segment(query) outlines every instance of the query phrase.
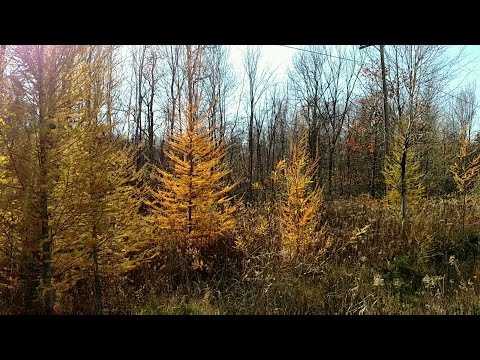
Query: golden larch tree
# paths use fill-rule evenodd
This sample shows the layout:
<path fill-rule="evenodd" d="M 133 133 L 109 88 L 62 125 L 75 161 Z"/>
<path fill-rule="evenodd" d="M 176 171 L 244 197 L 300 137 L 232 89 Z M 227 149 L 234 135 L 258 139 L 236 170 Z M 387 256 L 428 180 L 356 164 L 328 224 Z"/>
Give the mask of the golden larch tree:
<path fill-rule="evenodd" d="M 200 82 L 198 72 L 201 65 L 201 48 L 194 49 L 187 45 L 186 54 L 185 68 L 187 87 L 187 101 L 183 111 L 184 126 L 180 126 L 168 137 L 166 156 L 169 160 L 169 168 L 165 169 L 156 168 L 156 177 L 162 188 L 152 193 L 153 201 L 148 201 L 152 208 L 154 221 L 157 226 L 171 236 L 191 244 L 211 243 L 234 228 L 234 222 L 233 213 L 235 209 L 230 200 L 229 193 L 236 184 L 227 184 L 225 180 L 230 171 L 223 161 L 226 151 L 225 146 L 216 144 L 213 134 L 214 129 L 209 129 L 206 117 L 199 114 L 199 92 L 196 86 Z"/>
<path fill-rule="evenodd" d="M 135 173 L 135 164 L 132 150 L 128 148 L 123 149 L 109 134 L 109 126 L 105 124 L 93 124 L 78 131 L 83 134 L 75 144 L 70 147 L 61 164 L 62 180 L 55 195 L 55 199 L 63 199 L 53 213 L 67 226 L 56 235 L 56 245 L 53 266 L 57 275 L 54 279 L 54 285 L 59 298 L 74 288 L 84 291 L 90 304 L 86 310 L 98 314 L 103 312 L 104 295 L 102 291 L 104 279 L 113 280 L 122 274 L 131 264 L 129 257 L 140 243 L 142 230 L 141 222 L 142 218 L 139 213 L 138 190 L 133 184 Z"/>
<path fill-rule="evenodd" d="M 409 126 L 403 120 L 397 127 L 394 132 L 392 141 L 390 154 L 385 157 L 385 167 L 383 173 L 387 190 L 386 197 L 387 201 L 393 204 L 400 203 L 401 207 L 402 219 L 405 219 L 407 211 L 407 203 L 411 204 L 416 202 L 424 193 L 424 187 L 422 181 L 423 177 L 420 160 L 413 148 L 411 131 Z"/>
<path fill-rule="evenodd" d="M 478 146 L 471 150 L 471 144 L 467 135 L 467 126 L 462 126 L 460 130 L 459 149 L 458 160 L 451 167 L 451 171 L 458 190 L 462 200 L 462 228 L 464 228 L 466 211 L 466 199 L 467 191 L 469 190 L 476 180 L 480 171 L 480 155 L 473 157 L 478 150 Z"/>
<path fill-rule="evenodd" d="M 170 137 L 168 144 L 169 149 L 166 154 L 171 163 L 172 169 L 168 170 L 157 168 L 157 179 L 162 185 L 162 189 L 154 193 L 155 203 L 152 202 L 156 224 L 162 229 L 166 230 L 182 239 L 187 239 L 194 243 L 211 241 L 233 228 L 234 224 L 233 212 L 236 208 L 230 204 L 230 198 L 228 194 L 233 188 L 235 184 L 225 184 L 224 179 L 230 172 L 222 161 L 225 154 L 225 148 L 221 146 L 216 146 L 210 132 L 202 128 L 202 119 L 188 118 L 189 126 L 187 130 L 182 133 L 177 133 Z"/>
<path fill-rule="evenodd" d="M 12 221 L 3 224 L 8 235 L 0 242 L 0 247 L 12 249 L 11 260 L 17 264 L 11 267 L 23 283 L 24 311 L 28 313 L 52 313 L 54 301 L 54 292 L 51 285 L 53 275 L 52 260 L 56 219 L 52 217 L 52 210 L 56 205 L 52 198 L 59 179 L 58 164 L 68 137 L 64 130 L 67 123 L 76 116 L 78 104 L 82 102 L 84 91 L 77 80 L 79 63 L 82 57 L 82 48 L 78 46 L 51 46 L 41 45 L 27 46 L 10 46 L 7 62 L 8 74 L 2 81 L 2 97 L 5 101 L 2 111 L 2 128 L 0 140 L 0 151 L 9 159 L 5 167 L 6 179 L 4 201 L 1 202 L 2 211 L 8 212 Z"/>
<path fill-rule="evenodd" d="M 285 256 L 292 258 L 298 255 L 304 254 L 317 240 L 316 236 L 317 234 L 316 229 L 318 222 L 319 211 L 322 201 L 322 191 L 318 188 L 313 188 L 314 178 L 316 163 L 309 161 L 307 150 L 307 144 L 306 135 L 304 132 L 299 143 L 292 143 L 290 151 L 290 158 L 288 162 L 282 161 L 277 165 L 277 170 L 284 170 L 284 176 L 286 189 L 280 207 L 281 246 Z"/>
<path fill-rule="evenodd" d="M 74 286 L 81 288 L 79 281 L 86 287 L 88 294 L 92 293 L 93 312 L 100 315 L 103 311 L 102 278 L 111 278 L 120 274 L 129 262 L 126 257 L 129 252 L 134 251 L 142 229 L 138 203 L 139 195 L 133 181 L 136 172 L 132 149 L 124 145 L 120 138 L 115 137 L 111 119 L 101 117 L 101 109 L 108 100 L 106 89 L 109 85 L 107 77 L 109 64 L 105 53 L 109 49 L 101 46 L 85 47 L 84 58 L 79 74 L 86 92 L 81 112 L 76 122 L 69 124 L 70 144 L 64 148 L 59 164 L 60 177 L 53 198 L 59 205 L 51 212 L 65 224 L 71 224 L 56 235 L 56 244 L 54 266 L 58 275 L 54 280 L 54 286 L 60 296 Z"/>

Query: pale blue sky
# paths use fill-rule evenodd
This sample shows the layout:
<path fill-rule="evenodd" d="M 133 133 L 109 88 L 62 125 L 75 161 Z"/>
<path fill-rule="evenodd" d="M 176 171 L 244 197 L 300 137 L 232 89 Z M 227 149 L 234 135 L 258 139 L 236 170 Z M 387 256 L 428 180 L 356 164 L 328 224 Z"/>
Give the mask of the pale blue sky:
<path fill-rule="evenodd" d="M 269 65 L 274 69 L 277 69 L 276 74 L 277 80 L 280 81 L 284 79 L 287 69 L 291 62 L 292 57 L 296 50 L 278 45 L 261 45 L 262 55 L 263 62 Z M 247 46 L 243 45 L 235 45 L 231 47 L 231 57 L 234 67 L 238 73 L 243 73 L 243 52 L 246 50 Z M 298 48 L 302 46 L 294 46 Z"/>
<path fill-rule="evenodd" d="M 445 90 L 448 93 L 456 94 L 461 88 L 475 81 L 477 82 L 476 93 L 477 104 L 480 106 L 480 81 L 476 81 L 480 78 L 480 45 L 453 45 L 448 47 L 447 52 L 447 56 L 452 57 L 458 54 L 463 48 L 464 54 L 463 61 L 458 66 L 457 76 L 455 80 L 451 81 Z M 263 65 L 267 64 L 276 70 L 276 80 L 280 82 L 286 79 L 286 74 L 292 60 L 293 56 L 298 50 L 278 45 L 261 45 L 262 56 L 261 60 Z M 244 45 L 231 45 L 230 50 L 232 64 L 241 81 L 241 76 L 244 72 L 243 67 L 243 54 L 247 47 Z M 288 45 L 300 49 L 303 45 Z M 477 107 L 477 117 L 480 117 L 480 107 Z M 388 52 L 388 45 L 385 50 Z M 446 99 L 451 97 L 445 96 Z"/>
<path fill-rule="evenodd" d="M 461 66 L 465 66 L 461 71 L 458 81 L 460 85 L 465 84 L 478 78 L 480 74 L 480 45 L 468 45 L 464 46 L 456 45 L 449 46 L 448 53 L 453 56 L 459 52 L 462 47 L 464 47 L 466 58 Z M 260 45 L 262 53 L 262 58 L 263 62 L 272 66 L 272 68 L 277 69 L 276 73 L 278 80 L 281 80 L 284 76 L 294 54 L 297 50 L 291 48 L 278 45 Z M 239 73 L 243 73 L 243 52 L 246 50 L 247 46 L 243 45 L 231 45 L 230 47 L 232 64 Z M 300 48 L 303 46 L 301 45 L 287 45 L 293 47 Z"/>

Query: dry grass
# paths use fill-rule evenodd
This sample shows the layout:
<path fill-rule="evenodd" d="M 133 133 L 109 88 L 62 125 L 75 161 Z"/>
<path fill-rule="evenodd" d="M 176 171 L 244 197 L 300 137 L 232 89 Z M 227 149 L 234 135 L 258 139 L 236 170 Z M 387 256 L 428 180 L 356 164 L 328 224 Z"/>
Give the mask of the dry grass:
<path fill-rule="evenodd" d="M 235 234 L 203 248 L 179 251 L 173 242 L 160 240 L 156 258 L 133 271 L 115 279 L 104 279 L 105 314 L 114 314 L 476 314 L 480 313 L 480 269 L 477 264 L 477 258 L 480 254 L 479 232 L 480 220 L 479 202 L 469 197 L 465 230 L 461 226 L 461 203 L 455 199 L 428 199 L 410 208 L 405 237 L 401 235 L 398 210 L 382 201 L 361 197 L 356 199 L 340 200 L 323 204 L 319 238 L 314 240 L 315 246 L 307 254 L 286 260 L 281 251 L 277 209 L 266 204 L 248 208 L 240 206 L 237 218 L 238 224 Z M 64 313 L 89 313 L 88 296 L 91 284 L 84 284 L 83 297 L 73 293 L 60 299 L 57 310 Z M 2 297 L 2 312 L 12 313 L 14 308 Z"/>

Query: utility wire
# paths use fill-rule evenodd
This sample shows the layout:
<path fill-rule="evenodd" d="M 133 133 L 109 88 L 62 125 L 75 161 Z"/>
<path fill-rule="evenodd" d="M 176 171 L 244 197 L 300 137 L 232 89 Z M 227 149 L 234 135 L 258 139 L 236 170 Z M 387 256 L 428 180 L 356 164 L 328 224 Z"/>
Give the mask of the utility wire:
<path fill-rule="evenodd" d="M 332 57 L 346 60 L 359 63 L 363 63 L 358 60 L 351 59 L 337 56 L 325 53 L 322 53 L 315 51 L 307 49 L 295 47 L 287 45 L 278 45 L 280 46 L 297 50 L 302 51 L 313 53 L 320 55 Z M 451 93 L 446 92 L 442 90 L 437 90 L 437 91 L 452 98 L 462 101 L 466 104 L 468 104 L 480 109 L 480 105 L 473 103 L 461 98 L 458 96 Z M 362 81 L 359 82 L 363 85 Z M 434 87 L 430 87 L 431 90 Z"/>
<path fill-rule="evenodd" d="M 316 51 L 311 50 L 302 48 L 299 48 L 287 45 L 278 45 L 280 46 L 297 50 L 302 51 L 308 52 L 321 55 L 335 58 L 342 59 L 349 61 L 360 63 L 362 63 L 361 61 L 357 60 L 329 54 L 325 53 L 321 53 Z"/>

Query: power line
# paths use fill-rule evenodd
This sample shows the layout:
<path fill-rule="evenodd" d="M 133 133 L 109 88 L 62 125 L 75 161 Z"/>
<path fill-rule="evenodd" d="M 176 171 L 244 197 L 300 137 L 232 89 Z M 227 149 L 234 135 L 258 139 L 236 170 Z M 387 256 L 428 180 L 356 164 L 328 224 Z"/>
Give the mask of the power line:
<path fill-rule="evenodd" d="M 465 103 L 466 104 L 468 104 L 480 109 L 480 106 L 474 103 L 468 101 L 464 99 L 446 92 L 445 92 L 441 90 L 437 90 L 440 92 L 455 99 L 459 100 Z"/>
<path fill-rule="evenodd" d="M 286 45 L 276 45 L 279 46 L 289 48 L 295 50 L 307 52 L 334 58 L 341 59 L 357 63 L 363 64 L 364 62 L 359 60 L 353 59 L 348 58 L 320 52 L 308 49 L 302 48 Z M 463 101 L 465 104 L 469 104 L 475 107 L 480 109 L 480 106 L 474 103 L 468 101 L 450 93 L 437 89 L 437 91 L 452 98 Z M 365 87 L 365 85 L 360 75 L 357 79 L 361 85 Z M 242 50 L 239 46 L 234 45 L 237 49 Z M 391 61 L 391 58 L 387 52 L 387 56 Z M 433 86 L 429 86 L 428 89 L 433 89 Z M 133 56 L 131 53 L 130 58 Z"/>
<path fill-rule="evenodd" d="M 311 50 L 302 48 L 299 48 L 287 45 L 277 45 L 280 46 L 297 50 L 302 51 L 308 52 L 320 55 L 336 58 L 359 63 L 363 63 L 361 61 L 357 60 L 329 54 L 325 53 L 321 53 L 316 51 Z"/>
<path fill-rule="evenodd" d="M 325 53 L 321 53 L 316 51 L 311 50 L 302 48 L 299 48 L 287 45 L 277 45 L 280 46 L 285 47 L 297 50 L 302 51 L 313 53 L 320 55 L 332 57 L 346 60 L 359 63 L 364 63 L 358 60 L 341 57 Z M 480 105 L 471 102 L 461 98 L 460 97 L 444 91 L 442 90 L 437 89 L 437 91 L 451 97 L 452 98 L 462 101 L 466 104 L 468 104 L 480 109 Z M 364 85 L 362 81 L 360 79 L 360 84 Z M 429 89 L 433 89 L 433 86 L 430 86 Z"/>
<path fill-rule="evenodd" d="M 317 51 L 286 45 L 277 45 L 279 46 L 301 51 L 312 53 L 324 56 L 341 59 L 362 64 L 363 64 L 363 61 L 347 58 L 326 53 L 322 53 Z M 480 106 L 474 103 L 468 101 L 450 93 L 440 90 L 437 89 L 437 91 L 451 97 L 452 98 L 463 101 L 466 104 L 468 104 L 480 109 Z M 360 77 L 359 76 L 359 81 L 361 85 L 365 86 L 365 85 Z M 133 56 L 133 54 L 129 54 L 131 55 L 126 55 L 131 59 Z M 387 56 L 391 61 L 391 57 L 390 57 L 387 52 Z M 430 86 L 429 89 L 433 89 L 433 86 Z M 241 50 L 240 47 L 236 46 L 239 50 Z"/>
<path fill-rule="evenodd" d="M 320 55 L 334 58 L 341 59 L 357 63 L 359 63 L 363 66 L 363 61 L 337 56 L 331 54 L 323 53 L 307 49 L 294 47 L 293 46 L 285 45 L 277 45 L 284 47 L 296 50 L 303 51 Z M 360 75 L 358 75 L 356 79 L 364 88 L 366 86 L 365 85 L 362 80 Z"/>

